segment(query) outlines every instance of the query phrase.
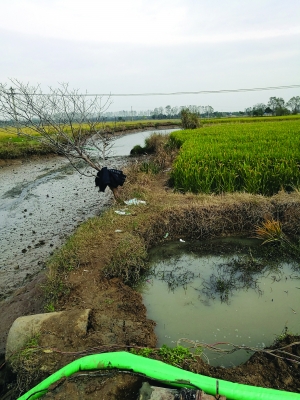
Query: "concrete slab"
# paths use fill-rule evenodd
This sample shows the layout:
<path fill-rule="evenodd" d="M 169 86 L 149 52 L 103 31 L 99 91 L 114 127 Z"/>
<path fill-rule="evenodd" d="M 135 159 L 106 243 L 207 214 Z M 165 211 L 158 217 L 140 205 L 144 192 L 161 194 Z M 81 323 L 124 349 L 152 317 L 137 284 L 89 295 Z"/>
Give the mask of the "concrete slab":
<path fill-rule="evenodd" d="M 86 309 L 84 310 L 78 310 L 55 312 L 25 316 L 17 318 L 13 323 L 9 331 L 6 346 L 5 358 L 7 359 L 15 352 L 21 349 L 26 345 L 31 338 L 42 333 L 46 326 L 51 326 L 51 330 L 55 331 L 56 326 L 61 332 L 61 325 L 67 320 L 72 322 L 72 326 L 64 333 L 72 335 L 80 336 L 84 337 L 87 332 L 88 321 L 91 309 Z"/>

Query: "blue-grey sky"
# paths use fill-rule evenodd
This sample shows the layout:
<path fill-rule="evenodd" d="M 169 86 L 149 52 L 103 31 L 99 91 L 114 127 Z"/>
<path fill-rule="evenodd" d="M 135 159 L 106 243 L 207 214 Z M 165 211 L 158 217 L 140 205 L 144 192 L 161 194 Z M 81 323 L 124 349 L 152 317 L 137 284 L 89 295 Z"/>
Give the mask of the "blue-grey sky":
<path fill-rule="evenodd" d="M 30 84 L 41 84 L 46 92 L 48 86 L 57 86 L 59 82 L 68 82 L 71 87 L 90 93 L 133 93 L 194 91 L 279 86 L 300 84 L 300 0 L 294 0 L 225 0 L 57 0 L 1 0 L 0 39 L 1 60 L 0 65 L 1 82 L 6 82 L 11 77 Z M 224 111 L 242 110 L 259 102 L 267 103 L 270 96 L 283 97 L 287 102 L 292 96 L 300 95 L 300 88 L 246 93 L 147 97 L 115 97 L 109 111 L 126 110 L 143 110 L 166 105 L 177 106 L 193 104 L 202 106 L 211 105 L 215 110 Z"/>

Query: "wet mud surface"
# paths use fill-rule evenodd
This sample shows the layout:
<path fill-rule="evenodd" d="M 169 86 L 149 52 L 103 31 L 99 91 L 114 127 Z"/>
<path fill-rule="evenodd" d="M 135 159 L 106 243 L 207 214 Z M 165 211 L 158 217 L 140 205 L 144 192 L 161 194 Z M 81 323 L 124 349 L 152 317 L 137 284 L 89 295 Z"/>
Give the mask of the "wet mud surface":
<path fill-rule="evenodd" d="M 94 178 L 80 175 L 69 163 L 66 159 L 56 156 L 34 157 L 21 160 L 0 161 L 0 272 L 0 357 L 4 354 L 8 331 L 14 320 L 20 316 L 44 312 L 41 287 L 45 282 L 45 263 L 57 248 L 61 247 L 65 241 L 81 223 L 89 218 L 100 214 L 114 202 L 111 191 L 107 188 L 105 193 L 99 192 L 95 185 Z M 158 131 L 149 130 L 124 135 L 116 139 L 110 158 L 106 160 L 106 167 L 121 169 L 126 165 L 130 151 L 134 145 L 139 144 L 143 145 L 145 138 Z M 163 130 L 159 132 L 167 133 L 171 130 Z"/>
<path fill-rule="evenodd" d="M 111 192 L 107 189 L 106 193 L 99 193 L 95 186 L 94 179 L 83 176 L 76 172 L 64 159 L 57 157 L 52 158 L 32 160 L 9 166 L 1 167 L 0 172 L 1 181 L 0 190 L 0 234 L 1 242 L 0 265 L 0 300 L 4 298 L 33 278 L 33 276 L 44 268 L 44 262 L 58 246 L 59 248 L 80 223 L 89 218 L 98 214 L 112 202 Z M 125 163 L 125 159 L 120 157 L 106 162 L 109 168 L 121 168 Z"/>
<path fill-rule="evenodd" d="M 41 158 L 34 157 L 23 160 L 16 160 L 8 162 L 0 160 L 0 240 L 1 244 L 0 259 L 0 301 L 7 297 L 15 290 L 33 279 L 34 275 L 44 269 L 44 264 L 55 249 L 61 246 L 72 233 L 78 225 L 89 218 L 99 214 L 113 202 L 111 190 L 106 189 L 105 193 L 99 192 L 95 185 L 94 177 L 83 176 L 76 171 L 64 157 L 50 156 Z M 167 133 L 173 131 L 169 129 L 160 131 L 154 130 L 126 134 L 116 139 L 105 163 L 108 168 L 122 169 L 127 162 L 130 151 L 136 144 L 143 145 L 146 137 L 150 136 L 153 132 Z M 90 169 L 89 174 L 96 175 L 97 171 Z"/>

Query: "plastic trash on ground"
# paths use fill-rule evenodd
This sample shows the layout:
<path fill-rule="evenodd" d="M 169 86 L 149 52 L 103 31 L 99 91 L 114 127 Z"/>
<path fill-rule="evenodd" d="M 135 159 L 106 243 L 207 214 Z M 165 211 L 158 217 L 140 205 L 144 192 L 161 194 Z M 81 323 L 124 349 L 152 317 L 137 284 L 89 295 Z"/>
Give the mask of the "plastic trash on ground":
<path fill-rule="evenodd" d="M 131 199 L 123 202 L 126 203 L 124 204 L 131 205 L 146 204 L 146 201 L 135 199 L 137 198 L 135 198 Z"/>
<path fill-rule="evenodd" d="M 115 214 L 116 213 L 119 215 L 131 215 L 131 213 L 126 210 L 115 210 Z"/>

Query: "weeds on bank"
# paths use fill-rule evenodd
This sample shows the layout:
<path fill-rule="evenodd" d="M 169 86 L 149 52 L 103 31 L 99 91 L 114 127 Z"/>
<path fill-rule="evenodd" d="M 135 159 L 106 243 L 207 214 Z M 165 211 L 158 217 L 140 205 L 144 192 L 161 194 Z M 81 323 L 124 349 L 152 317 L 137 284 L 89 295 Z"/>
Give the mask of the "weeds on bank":
<path fill-rule="evenodd" d="M 150 157 L 145 161 L 142 161 L 139 168 L 141 172 L 150 173 L 155 175 L 162 171 L 171 164 L 175 157 L 178 152 L 177 146 L 173 146 L 173 141 L 171 141 L 169 135 L 159 134 L 152 134 L 149 138 L 145 139 L 145 147 L 136 146 L 132 149 L 131 154 L 132 156 L 141 155 L 150 155 L 154 154 L 154 156 Z"/>
<path fill-rule="evenodd" d="M 99 275 L 107 278 L 120 277 L 125 284 L 133 285 L 137 283 L 146 267 L 147 252 L 143 238 L 137 232 L 144 219 L 143 213 L 139 216 L 133 215 L 119 216 L 114 212 L 116 208 L 112 208 L 102 214 L 101 217 L 96 217 L 83 223 L 61 249 L 52 256 L 47 265 L 48 269 L 48 278 L 44 290 L 46 302 L 45 309 L 50 312 L 56 309 L 61 298 L 68 296 L 70 292 L 69 275 L 72 271 L 85 266 L 91 266 L 99 270 Z M 138 209 L 140 206 L 132 206 L 131 210 Z"/>
<path fill-rule="evenodd" d="M 39 352 L 40 352 L 39 341 L 40 334 L 35 334 L 29 339 L 21 349 L 13 354 L 9 359 L 9 363 L 12 369 L 17 375 L 17 385 L 19 390 L 22 391 L 27 390 L 31 387 L 33 382 L 39 379 L 42 374 L 38 361 L 40 357 Z"/>
<path fill-rule="evenodd" d="M 121 278 L 124 283 L 133 285 L 138 283 L 142 273 L 145 269 L 146 266 L 145 261 L 147 257 L 146 249 L 142 239 L 135 235 L 125 232 L 118 241 L 118 246 L 116 246 L 114 254 L 109 263 L 104 267 L 103 272 L 105 277 L 109 278 L 117 276 Z"/>
<path fill-rule="evenodd" d="M 24 346 L 23 345 L 22 349 L 17 352 L 12 356 L 10 360 L 12 361 L 16 358 L 20 357 L 24 358 L 28 358 L 31 356 L 32 352 L 35 352 L 36 351 L 38 346 L 39 346 L 39 340 L 40 336 L 39 332 L 28 339 Z"/>
<path fill-rule="evenodd" d="M 294 258 L 300 259 L 300 241 L 297 243 L 293 243 L 285 234 L 282 229 L 282 224 L 277 220 L 271 219 L 267 219 L 260 225 L 256 225 L 255 230 L 256 238 L 263 240 L 263 244 L 279 244 L 287 253 L 291 254 Z"/>
<path fill-rule="evenodd" d="M 196 352 L 194 355 L 188 348 L 178 345 L 172 348 L 164 344 L 161 348 L 156 349 L 146 348 L 139 349 L 137 350 L 132 348 L 131 353 L 147 358 L 158 358 L 162 361 L 166 363 L 174 366 L 181 367 L 185 364 L 189 364 L 191 362 L 195 361 L 195 356 L 200 356 L 202 352 L 202 348 L 198 347 Z"/>
<path fill-rule="evenodd" d="M 70 293 L 70 289 L 67 283 L 67 277 L 68 273 L 74 269 L 79 266 L 79 257 L 77 253 L 77 246 L 73 236 L 72 236 L 66 244 L 50 258 L 47 264 L 48 269 L 47 278 L 48 278 L 46 284 L 43 286 L 45 302 L 44 308 L 46 312 L 51 312 L 55 311 L 57 303 L 62 296 L 66 296 Z"/>
<path fill-rule="evenodd" d="M 260 225 L 256 225 L 255 228 L 256 238 L 263 240 L 264 240 L 262 244 L 274 242 L 278 241 L 280 242 L 287 241 L 287 239 L 282 230 L 282 227 L 281 222 L 273 219 L 267 219 Z"/>

